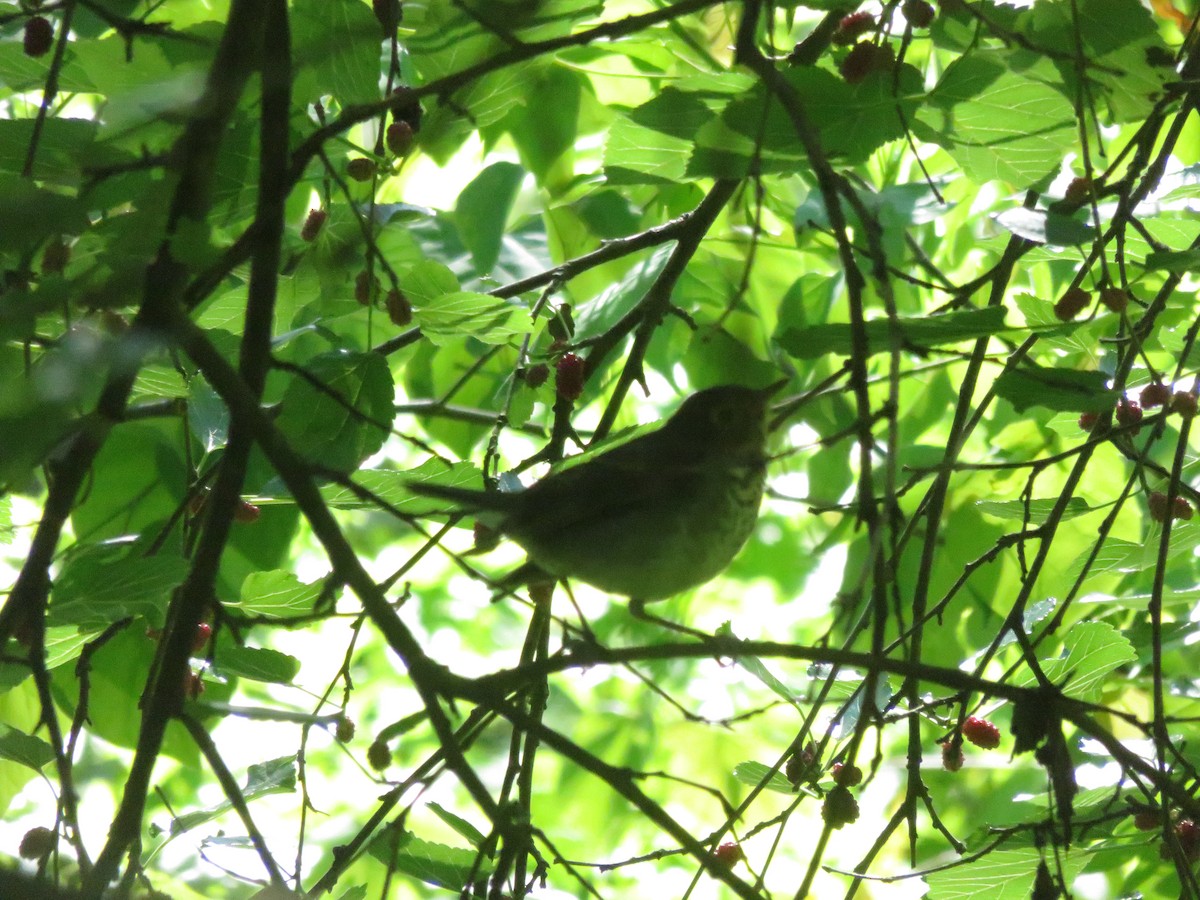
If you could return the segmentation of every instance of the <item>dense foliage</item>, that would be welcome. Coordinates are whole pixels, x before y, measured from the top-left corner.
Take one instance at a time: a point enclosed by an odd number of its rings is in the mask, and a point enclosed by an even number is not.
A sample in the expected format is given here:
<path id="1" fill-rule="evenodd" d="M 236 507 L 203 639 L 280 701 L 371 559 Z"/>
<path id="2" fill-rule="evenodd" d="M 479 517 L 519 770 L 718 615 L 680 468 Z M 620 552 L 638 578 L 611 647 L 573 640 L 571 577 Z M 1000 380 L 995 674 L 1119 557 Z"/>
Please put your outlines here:
<path id="1" fill-rule="evenodd" d="M 764 3 L 759 0 L 316 0 L 23 0 L 0 11 L 0 533 L 6 546 L 0 626 L 0 894 L 50 896 L 53 886 L 115 896 L 551 897 L 1118 896 L 1196 897 L 1200 853 L 1195 600 L 1200 597 L 1194 419 L 1200 368 L 1200 137 L 1195 116 L 1200 55 L 1191 20 L 1165 0 L 978 0 Z M 767 496 L 754 538 L 723 575 L 650 611 L 693 632 L 635 618 L 624 600 L 585 587 L 496 590 L 522 554 L 479 529 L 408 489 L 412 479 L 472 486 L 524 476 L 648 426 L 695 389 L 728 382 L 762 386 L 782 376 Z"/>

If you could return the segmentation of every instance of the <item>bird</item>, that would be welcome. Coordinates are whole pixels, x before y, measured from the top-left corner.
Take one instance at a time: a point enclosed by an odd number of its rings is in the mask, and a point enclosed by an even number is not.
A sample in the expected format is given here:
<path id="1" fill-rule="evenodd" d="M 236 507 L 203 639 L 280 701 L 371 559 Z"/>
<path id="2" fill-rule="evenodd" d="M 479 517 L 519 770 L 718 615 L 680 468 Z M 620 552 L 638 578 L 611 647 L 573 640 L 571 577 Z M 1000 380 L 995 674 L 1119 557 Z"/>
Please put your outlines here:
<path id="1" fill-rule="evenodd" d="M 706 582 L 724 570 L 752 534 L 759 512 L 769 458 L 767 409 L 770 399 L 785 382 L 781 380 L 761 389 L 722 384 L 689 395 L 676 411 L 657 429 L 554 472 L 522 490 L 508 492 L 475 490 L 414 480 L 407 485 L 414 493 L 450 502 L 458 513 L 471 513 L 521 546 L 538 569 L 555 579 L 576 579 L 612 594 L 626 596 L 638 604 L 665 599 Z"/>

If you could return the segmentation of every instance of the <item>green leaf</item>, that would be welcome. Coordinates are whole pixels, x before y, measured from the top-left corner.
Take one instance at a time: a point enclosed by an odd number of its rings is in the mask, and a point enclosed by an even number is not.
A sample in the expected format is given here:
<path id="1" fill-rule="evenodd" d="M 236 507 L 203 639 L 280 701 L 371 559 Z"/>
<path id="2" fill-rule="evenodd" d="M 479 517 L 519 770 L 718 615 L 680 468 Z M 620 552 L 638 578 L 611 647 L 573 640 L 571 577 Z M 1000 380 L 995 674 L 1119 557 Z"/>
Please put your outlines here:
<path id="1" fill-rule="evenodd" d="M 38 770 L 54 760 L 54 751 L 50 744 L 35 736 L 23 733 L 0 723 L 0 758 L 14 762 L 31 769 Z"/>
<path id="2" fill-rule="evenodd" d="M 764 764 L 753 761 L 746 761 L 736 765 L 733 771 L 734 778 L 741 783 L 755 787 L 762 785 L 768 790 L 773 792 L 791 795 L 795 795 L 797 790 L 780 771 L 771 772 L 771 768 Z"/>
<path id="3" fill-rule="evenodd" d="M 413 495 L 406 485 L 414 481 L 464 487 L 480 488 L 482 484 L 481 473 L 477 466 L 464 462 L 449 464 L 432 458 L 420 466 L 406 471 L 388 470 L 360 470 L 352 476 L 354 482 L 381 500 L 404 512 L 419 514 L 430 509 L 431 504 L 442 510 L 445 506 L 430 499 Z M 337 485 L 325 485 L 320 491 L 331 507 L 342 509 L 373 509 L 379 505 L 368 498 L 362 498 L 350 489 Z"/>
<path id="4" fill-rule="evenodd" d="M 1056 169 L 1077 139 L 1074 110 L 1062 90 L 1058 73 L 1051 59 L 1021 49 L 1011 50 L 977 50 L 960 56 L 947 69 L 927 101 L 917 112 L 917 121 L 933 131 L 929 138 L 943 145 L 970 178 L 980 185 L 997 178 L 1023 190 Z"/>
<path id="5" fill-rule="evenodd" d="M 1031 407 L 1041 407 L 1059 411 L 1082 412 L 1103 412 L 1111 409 L 1116 405 L 1117 393 L 1107 387 L 1109 377 L 1100 372 L 1083 372 L 1069 369 L 1049 368 L 1027 363 L 1013 369 L 1007 370 L 996 379 L 995 386 L 997 395 L 1009 401 L 1019 413 Z"/>
<path id="6" fill-rule="evenodd" d="M 949 866 L 929 873 L 924 877 L 932 895 L 941 900 L 975 900 L 980 897 L 986 897 L 990 900 L 1026 900 L 1030 898 L 1037 867 L 1044 854 L 1041 850 L 1032 847 L 1018 850 L 999 849 L 983 854 L 967 865 Z M 1056 854 L 1056 861 L 1061 864 L 1068 884 L 1081 872 L 1091 857 L 1088 853 L 1079 851 L 1070 854 L 1062 853 Z"/>
<path id="7" fill-rule="evenodd" d="M 78 234 L 88 227 L 86 209 L 81 201 L 75 198 L 36 187 L 27 179 L 0 172 L 0 221 L 5 224 L 0 230 L 0 251 L 29 252 L 51 236 L 61 234 Z"/>
<path id="8" fill-rule="evenodd" d="M 214 661 L 214 666 L 225 677 L 242 677 L 257 681 L 287 684 L 293 681 L 300 668 L 300 661 L 294 657 L 271 649 L 243 647 L 230 647 L 222 649 Z"/>
<path id="9" fill-rule="evenodd" d="M 394 414 L 394 389 L 390 370 L 383 356 L 373 353 L 338 351 L 317 356 L 303 364 L 309 378 L 294 376 L 284 394 L 277 426 L 305 457 L 325 467 L 341 471 L 350 471 L 381 448 L 389 433 Z"/>
<path id="10" fill-rule="evenodd" d="M 469 336 L 490 344 L 504 344 L 531 332 L 533 326 L 527 309 L 508 300 L 474 292 L 457 292 L 439 297 L 429 305 L 415 310 L 414 317 L 424 336 L 439 346 L 459 341 Z"/>
<path id="11" fill-rule="evenodd" d="M 1053 498 L 1031 500 L 1028 504 L 1019 500 L 1006 501 L 986 500 L 976 501 L 976 507 L 982 512 L 993 517 L 1007 520 L 1026 521 L 1035 526 L 1045 522 L 1050 513 L 1059 501 Z M 1069 499 L 1060 521 L 1065 521 L 1091 512 L 1096 509 L 1080 498 L 1074 497 Z"/>
<path id="12" fill-rule="evenodd" d="M 476 271 L 482 274 L 490 273 L 498 260 L 507 220 L 514 199 L 526 173 L 519 165 L 499 161 L 485 169 L 466 186 L 458 197 L 455 209 L 455 221 L 464 242 L 474 259 Z"/>
<path id="13" fill-rule="evenodd" d="M 162 624 L 171 592 L 182 583 L 188 573 L 188 562 L 181 557 L 165 552 L 146 557 L 126 543 L 107 543 L 84 547 L 69 557 L 53 588 L 47 619 L 50 625 L 73 625 L 85 628 L 101 628 L 128 616 L 141 616 L 156 624 Z"/>
<path id="14" fill-rule="evenodd" d="M 1158 270 L 1176 273 L 1182 273 L 1200 271 L 1200 250 L 1191 249 L 1178 251 L 1154 251 L 1147 256 L 1144 265 L 1147 270 Z"/>
<path id="15" fill-rule="evenodd" d="M 1076 218 L 1048 211 L 1015 207 L 996 214 L 995 219 L 1000 225 L 1016 235 L 1034 243 L 1056 246 L 1076 246 L 1094 240 L 1094 230 L 1091 225 Z"/>
<path id="16" fill-rule="evenodd" d="M 321 583 L 304 584 L 290 571 L 283 570 L 251 571 L 243 581 L 239 601 L 225 603 L 226 608 L 240 611 L 248 615 L 284 619 L 311 613 L 315 602 L 321 591 Z"/>
<path id="17" fill-rule="evenodd" d="M 365 103 L 383 99 L 379 85 L 379 51 L 381 35 L 380 27 L 367 4 L 353 0 L 323 0 L 319 3 L 298 5 L 290 14 L 293 33 L 293 60 L 297 70 L 294 100 L 302 104 L 315 100 L 323 94 L 333 94 L 342 105 Z"/>
<path id="18" fill-rule="evenodd" d="M 285 756 L 262 763 L 249 765 L 246 785 L 242 790 L 242 796 L 246 803 L 270 794 L 291 793 L 295 790 L 296 780 L 295 756 Z M 232 803 L 226 800 L 209 808 L 179 816 L 172 820 L 170 830 L 172 836 L 178 835 L 215 819 L 233 808 Z"/>
<path id="19" fill-rule="evenodd" d="M 1052 683 L 1060 686 L 1066 695 L 1084 701 L 1098 701 L 1102 695 L 1106 680 L 1117 669 L 1137 659 L 1137 653 L 1127 638 L 1106 622 L 1076 622 L 1063 638 L 1063 654 L 1039 660 L 1042 671 Z M 1032 672 L 1024 670 L 1015 677 L 1013 683 L 1020 686 L 1033 686 L 1036 680 Z"/>
<path id="20" fill-rule="evenodd" d="M 430 802 L 427 806 L 432 811 L 444 822 L 475 847 L 482 847 L 486 841 L 486 836 L 468 821 L 444 808 L 438 803 Z"/>
<path id="21" fill-rule="evenodd" d="M 457 892 L 463 888 L 471 877 L 486 877 L 494 867 L 492 862 L 475 851 L 452 847 L 424 840 L 396 825 L 392 825 L 380 833 L 369 845 L 369 854 L 389 868 L 402 872 L 429 884 Z"/>
<path id="22" fill-rule="evenodd" d="M 927 348 L 990 336 L 1002 332 L 1005 328 L 1003 307 L 990 307 L 982 310 L 969 310 L 919 318 L 898 318 L 895 323 L 895 334 L 900 346 L 908 348 Z M 797 359 L 815 359 L 829 354 L 846 355 L 851 354 L 853 325 L 836 323 L 787 329 L 778 336 L 779 345 Z M 889 350 L 889 323 L 885 318 L 868 321 L 865 327 L 869 356 Z"/>

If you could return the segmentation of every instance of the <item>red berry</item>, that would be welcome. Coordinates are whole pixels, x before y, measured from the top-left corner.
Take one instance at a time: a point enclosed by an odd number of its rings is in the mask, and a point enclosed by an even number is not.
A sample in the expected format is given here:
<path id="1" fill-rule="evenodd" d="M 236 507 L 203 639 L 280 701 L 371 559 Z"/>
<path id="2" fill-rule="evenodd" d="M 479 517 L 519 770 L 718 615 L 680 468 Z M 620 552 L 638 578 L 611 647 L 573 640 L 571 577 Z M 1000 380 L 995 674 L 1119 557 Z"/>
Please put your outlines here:
<path id="1" fill-rule="evenodd" d="M 744 852 L 738 843 L 734 842 L 724 842 L 718 846 L 715 852 L 716 859 L 725 866 L 730 867 L 745 858 Z"/>
<path id="2" fill-rule="evenodd" d="M 1171 400 L 1171 390 L 1165 385 L 1157 382 L 1153 382 L 1142 389 L 1140 396 L 1140 403 L 1143 409 L 1148 409 L 1163 406 Z"/>
<path id="3" fill-rule="evenodd" d="M 193 638 L 192 653 L 200 653 L 208 643 L 212 635 L 212 626 L 207 623 L 202 622 L 197 625 L 196 633 Z"/>
<path id="4" fill-rule="evenodd" d="M 1142 421 L 1144 414 L 1142 409 L 1136 401 L 1122 399 L 1116 404 L 1115 416 L 1118 423 L 1123 426 L 1133 426 L 1138 424 Z"/>
<path id="5" fill-rule="evenodd" d="M 1081 204 L 1087 200 L 1093 193 L 1093 183 L 1091 179 L 1087 177 L 1075 177 L 1068 185 L 1064 193 L 1064 198 L 1068 203 L 1077 204 Z"/>
<path id="6" fill-rule="evenodd" d="M 543 363 L 539 363 L 524 370 L 524 380 L 530 387 L 535 389 L 543 385 L 548 379 L 549 369 L 547 365 Z"/>
<path id="7" fill-rule="evenodd" d="M 373 297 L 377 295 L 380 287 L 379 280 L 365 270 L 361 270 L 356 276 L 354 293 L 356 301 L 360 304 L 365 306 L 370 304 Z"/>
<path id="8" fill-rule="evenodd" d="M 796 785 L 814 780 L 817 774 L 816 768 L 818 760 L 816 746 L 810 741 L 804 748 L 789 757 L 784 770 L 785 776 L 791 784 Z"/>
<path id="9" fill-rule="evenodd" d="M 19 845 L 18 853 L 21 858 L 31 860 L 40 860 L 47 856 L 53 851 L 56 841 L 56 835 L 54 830 L 39 826 L 30 829 L 24 834 Z"/>
<path id="10" fill-rule="evenodd" d="M 1072 320 L 1091 303 L 1091 294 L 1080 287 L 1076 286 L 1068 289 L 1060 298 L 1055 305 L 1054 310 L 1056 316 L 1059 320 L 1064 322 Z"/>
<path id="11" fill-rule="evenodd" d="M 902 5 L 901 10 L 906 20 L 915 28 L 925 28 L 931 24 L 935 15 L 935 11 L 932 5 L 924 0 L 907 0 Z"/>
<path id="12" fill-rule="evenodd" d="M 872 30 L 875 26 L 875 18 L 870 12 L 858 11 L 845 16 L 840 21 L 837 29 L 831 37 L 831 41 L 836 44 L 848 45 L 854 43 L 858 37 Z"/>
<path id="13" fill-rule="evenodd" d="M 1154 491 L 1149 494 L 1147 499 L 1150 516 L 1154 521 L 1161 522 L 1166 522 L 1168 511 L 1168 499 L 1166 494 L 1160 491 Z"/>
<path id="14" fill-rule="evenodd" d="M 558 361 L 556 365 L 556 392 L 559 397 L 573 402 L 582 395 L 585 375 L 584 368 L 584 360 L 580 357 L 573 353 L 565 353 Z"/>
<path id="15" fill-rule="evenodd" d="M 411 323 L 413 316 L 413 311 L 411 303 L 403 292 L 397 289 L 390 289 L 386 298 L 386 306 L 389 317 L 393 324 L 399 327 L 405 327 Z"/>
<path id="16" fill-rule="evenodd" d="M 41 264 L 43 274 L 61 273 L 70 259 L 70 247 L 64 243 L 61 237 L 55 237 L 50 240 L 44 249 Z"/>
<path id="17" fill-rule="evenodd" d="M 1174 500 L 1173 515 L 1174 519 L 1186 520 L 1190 520 L 1194 514 L 1192 506 L 1185 498 L 1177 496 Z"/>
<path id="18" fill-rule="evenodd" d="M 47 18 L 40 16 L 35 16 L 26 21 L 23 34 L 23 42 L 24 52 L 31 57 L 40 57 L 49 51 L 53 44 L 53 26 Z"/>
<path id="19" fill-rule="evenodd" d="M 252 523 L 257 521 L 261 515 L 261 508 L 244 500 L 240 500 L 238 505 L 234 511 L 234 520 L 241 523 Z"/>
<path id="20" fill-rule="evenodd" d="M 833 779 L 836 784 L 848 787 L 856 786 L 862 782 L 863 774 L 860 768 L 852 764 L 845 764 L 838 762 L 833 765 L 831 770 Z"/>
<path id="21" fill-rule="evenodd" d="M 984 749 L 994 749 L 1000 745 L 1000 731 L 991 721 L 975 716 L 970 716 L 963 722 L 962 733 L 964 738 L 974 744 Z"/>
<path id="22" fill-rule="evenodd" d="M 864 80 L 872 73 L 889 69 L 894 59 L 892 48 L 886 45 L 882 46 L 867 42 L 860 42 L 854 46 L 840 64 L 839 71 L 846 82 L 856 84 Z"/>
<path id="23" fill-rule="evenodd" d="M 1197 399 L 1195 394 L 1191 392 L 1177 392 L 1172 396 L 1170 408 L 1172 412 L 1175 412 L 1186 418 L 1191 418 L 1196 414 L 1197 408 Z"/>
<path id="24" fill-rule="evenodd" d="M 1101 290 L 1099 296 L 1101 303 L 1114 313 L 1119 313 L 1123 311 L 1127 308 L 1129 300 L 1129 296 L 1127 292 L 1121 288 L 1109 287 Z"/>
<path id="25" fill-rule="evenodd" d="M 821 811 L 822 817 L 831 828 L 840 828 L 844 825 L 856 821 L 859 816 L 859 807 L 857 801 L 846 787 L 838 785 L 833 788 L 826 794 Z"/>
<path id="26" fill-rule="evenodd" d="M 1175 834 L 1184 853 L 1188 860 L 1193 862 L 1200 858 L 1200 830 L 1191 819 L 1182 819 L 1175 825 Z"/>
<path id="27" fill-rule="evenodd" d="M 1157 830 L 1161 824 L 1161 816 L 1158 811 L 1150 809 L 1139 810 L 1134 816 L 1133 820 L 1135 828 L 1141 831 L 1150 831 Z"/>
<path id="28" fill-rule="evenodd" d="M 366 182 L 371 180 L 376 173 L 377 167 L 375 163 L 372 159 L 365 157 L 360 157 L 349 160 L 347 164 L 347 173 L 351 179 L 361 182 Z"/>
<path id="29" fill-rule="evenodd" d="M 1080 415 L 1078 422 L 1080 429 L 1087 431 L 1091 431 L 1096 425 L 1099 419 L 1099 414 L 1095 412 L 1085 412 Z"/>
<path id="30" fill-rule="evenodd" d="M 415 137 L 413 128 L 407 121 L 399 120 L 388 126 L 385 136 L 385 141 L 389 150 L 398 157 L 406 157 L 412 149 Z"/>
<path id="31" fill-rule="evenodd" d="M 300 234 L 301 238 L 307 242 L 313 242 L 319 234 L 328 216 L 326 211 L 318 208 L 310 210 L 301 229 Z"/>
<path id="32" fill-rule="evenodd" d="M 356 727 L 355 722 L 350 718 L 346 716 L 339 717 L 336 727 L 335 734 L 338 741 L 342 743 L 347 743 L 351 741 L 355 735 Z"/>
<path id="33" fill-rule="evenodd" d="M 944 769 L 951 772 L 956 772 L 962 768 L 965 760 L 964 755 L 962 751 L 961 744 L 956 746 L 953 741 L 948 740 L 941 743 L 942 764 Z"/>

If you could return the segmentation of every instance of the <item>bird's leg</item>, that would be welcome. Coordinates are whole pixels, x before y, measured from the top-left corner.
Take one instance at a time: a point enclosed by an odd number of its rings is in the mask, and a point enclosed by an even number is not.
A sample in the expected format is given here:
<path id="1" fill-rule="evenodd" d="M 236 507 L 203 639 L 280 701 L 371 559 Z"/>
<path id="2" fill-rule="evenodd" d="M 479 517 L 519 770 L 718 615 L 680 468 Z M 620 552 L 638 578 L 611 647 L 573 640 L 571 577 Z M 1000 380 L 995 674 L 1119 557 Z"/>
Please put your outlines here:
<path id="1" fill-rule="evenodd" d="M 672 631 L 690 636 L 706 643 L 712 641 L 712 636 L 656 615 L 647 611 L 645 607 L 645 601 L 631 597 L 629 607 L 631 615 L 635 618 L 658 625 Z"/>

